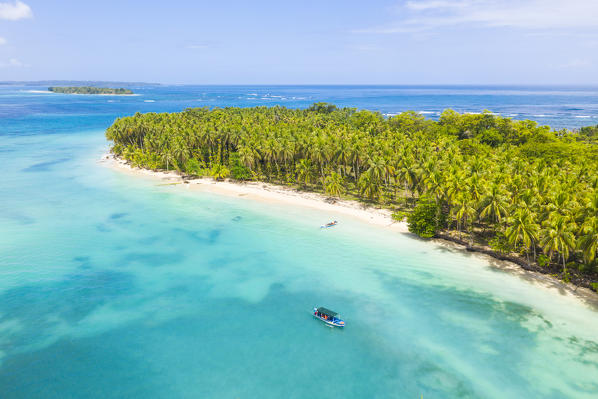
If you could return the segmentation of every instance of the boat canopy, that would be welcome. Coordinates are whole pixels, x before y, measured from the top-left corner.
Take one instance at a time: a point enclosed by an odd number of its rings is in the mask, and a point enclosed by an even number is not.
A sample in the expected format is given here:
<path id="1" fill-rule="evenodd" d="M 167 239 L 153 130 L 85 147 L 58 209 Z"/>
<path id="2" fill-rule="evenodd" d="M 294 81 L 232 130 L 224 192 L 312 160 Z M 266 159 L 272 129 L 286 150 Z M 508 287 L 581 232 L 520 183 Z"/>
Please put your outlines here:
<path id="1" fill-rule="evenodd" d="M 321 314 L 322 314 L 326 315 L 330 317 L 334 317 L 338 315 L 338 313 L 323 307 L 320 307 L 316 310 Z"/>

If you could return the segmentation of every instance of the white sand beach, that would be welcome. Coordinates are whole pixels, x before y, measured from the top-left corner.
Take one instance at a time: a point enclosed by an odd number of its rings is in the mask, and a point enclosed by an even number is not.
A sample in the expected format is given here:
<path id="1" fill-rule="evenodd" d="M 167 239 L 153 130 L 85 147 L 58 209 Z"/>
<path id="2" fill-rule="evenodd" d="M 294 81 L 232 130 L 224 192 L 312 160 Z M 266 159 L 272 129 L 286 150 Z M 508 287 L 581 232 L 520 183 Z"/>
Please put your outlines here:
<path id="1" fill-rule="evenodd" d="M 407 223 L 394 221 L 389 210 L 365 206 L 357 201 L 341 200 L 330 201 L 322 194 L 310 192 L 301 192 L 288 187 L 259 182 L 246 182 L 242 183 L 229 181 L 216 181 L 210 178 L 201 178 L 185 181 L 177 171 L 155 171 L 133 167 L 123 160 L 115 157 L 111 154 L 105 154 L 100 161 L 110 167 L 132 174 L 150 176 L 165 182 L 185 184 L 189 189 L 232 196 L 240 196 L 250 199 L 268 202 L 284 202 L 289 204 L 338 213 L 350 216 L 372 224 L 398 232 L 408 233 Z"/>

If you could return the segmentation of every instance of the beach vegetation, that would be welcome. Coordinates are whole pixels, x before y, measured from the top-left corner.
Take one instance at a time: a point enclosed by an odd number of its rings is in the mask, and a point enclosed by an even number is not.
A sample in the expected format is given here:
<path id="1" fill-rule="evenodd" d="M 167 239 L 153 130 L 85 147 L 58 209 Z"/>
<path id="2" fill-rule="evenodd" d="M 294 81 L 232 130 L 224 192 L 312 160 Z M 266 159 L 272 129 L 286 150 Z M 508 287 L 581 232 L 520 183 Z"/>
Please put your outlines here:
<path id="1" fill-rule="evenodd" d="M 441 227 L 442 227 L 443 215 L 440 208 L 436 202 L 431 198 L 423 196 L 419 199 L 412 213 L 409 214 L 407 218 L 409 231 L 423 238 L 433 238 Z"/>
<path id="2" fill-rule="evenodd" d="M 408 216 L 409 215 L 407 212 L 398 210 L 392 213 L 391 217 L 394 221 L 401 222 L 405 220 Z"/>
<path id="3" fill-rule="evenodd" d="M 499 116 L 488 111 L 478 114 L 461 114 L 451 110 L 444 111 L 437 122 L 414 112 L 406 112 L 389 117 L 371 111 L 337 107 L 331 104 L 317 103 L 306 109 L 288 109 L 280 106 L 245 108 L 195 108 L 176 113 L 148 113 L 119 118 L 106 131 L 107 138 L 113 141 L 112 152 L 136 165 L 152 169 L 177 170 L 181 173 L 225 179 L 264 181 L 361 201 L 365 204 L 408 213 L 409 229 L 423 237 L 430 237 L 444 231 L 470 243 L 494 247 L 499 251 L 513 251 L 523 254 L 528 265 L 589 285 L 589 281 L 598 281 L 594 266 L 598 255 L 598 144 L 595 139 L 598 127 L 556 131 L 528 120 L 519 121 Z M 567 262 L 575 262 L 582 266 L 568 271 Z"/>
<path id="4" fill-rule="evenodd" d="M 504 232 L 498 232 L 493 238 L 489 240 L 489 246 L 494 250 L 501 253 L 508 253 L 514 250 L 513 246 L 507 237 Z"/>
<path id="5" fill-rule="evenodd" d="M 330 195 L 334 197 L 340 197 L 344 193 L 345 189 L 345 185 L 343 177 L 337 172 L 332 172 L 331 174 L 325 177 L 324 186 L 326 194 Z"/>
<path id="6" fill-rule="evenodd" d="M 211 176 L 216 180 L 223 180 L 227 178 L 231 175 L 231 172 L 229 168 L 223 165 L 217 163 L 215 164 L 214 164 L 210 170 L 210 176 Z"/>
<path id="7" fill-rule="evenodd" d="M 246 166 L 243 163 L 238 152 L 236 152 L 231 154 L 229 161 L 230 171 L 230 177 L 235 180 L 240 181 L 252 180 L 252 174 L 250 169 Z"/>
<path id="8" fill-rule="evenodd" d="M 579 133 L 578 140 L 582 140 L 590 142 L 598 142 L 598 125 L 594 126 L 591 126 L 583 127 L 579 129 Z"/>
<path id="9" fill-rule="evenodd" d="M 547 255 L 541 254 L 536 258 L 537 262 L 540 267 L 548 267 L 550 263 L 550 260 Z"/>

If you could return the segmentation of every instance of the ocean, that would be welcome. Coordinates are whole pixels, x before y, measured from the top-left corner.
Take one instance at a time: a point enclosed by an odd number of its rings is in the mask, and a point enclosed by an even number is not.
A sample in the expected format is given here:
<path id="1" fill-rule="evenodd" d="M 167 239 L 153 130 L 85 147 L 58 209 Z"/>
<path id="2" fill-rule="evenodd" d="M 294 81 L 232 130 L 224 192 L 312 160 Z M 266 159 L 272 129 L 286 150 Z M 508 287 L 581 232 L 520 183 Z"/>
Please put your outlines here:
<path id="1" fill-rule="evenodd" d="M 196 192 L 106 168 L 97 162 L 109 147 L 103 133 L 116 117 L 142 112 L 178 111 L 190 107 L 278 105 L 301 108 L 318 101 L 394 114 L 410 109 L 434 118 L 447 106 L 462 112 L 491 111 L 518 119 L 532 119 L 557 129 L 598 124 L 598 88 L 537 87 L 259 86 L 131 86 L 137 96 L 94 96 L 45 93 L 46 85 L 0 85 L 0 200 L 0 398 L 304 398 L 327 397 L 368 398 L 594 398 L 598 389 L 598 312 L 572 297 L 564 296 L 524 276 L 506 273 L 487 259 L 382 229 L 345 216 L 306 208 Z M 316 304 L 339 311 L 348 324 L 344 330 L 328 328 L 309 314 Z M 318 227 L 333 218 L 341 223 L 331 230 Z"/>

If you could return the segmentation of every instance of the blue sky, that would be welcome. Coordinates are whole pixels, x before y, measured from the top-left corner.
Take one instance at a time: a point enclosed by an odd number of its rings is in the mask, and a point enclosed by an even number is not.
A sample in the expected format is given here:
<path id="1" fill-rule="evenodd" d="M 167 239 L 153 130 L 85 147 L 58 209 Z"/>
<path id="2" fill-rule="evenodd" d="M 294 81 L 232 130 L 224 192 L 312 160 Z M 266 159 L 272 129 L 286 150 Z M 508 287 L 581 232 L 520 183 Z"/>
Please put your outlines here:
<path id="1" fill-rule="evenodd" d="M 393 1 L 313 0 L 293 1 L 164 1 L 110 0 L 94 1 L 0 0 L 0 80 L 42 80 L 46 79 L 138 81 L 170 83 L 231 84 L 598 84 L 598 0 L 429 0 Z"/>

